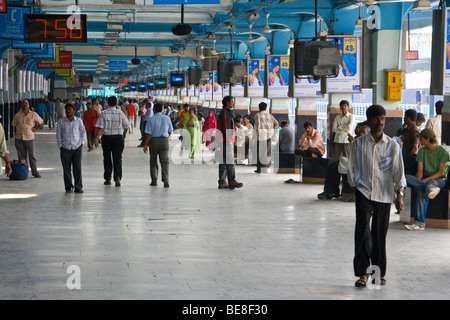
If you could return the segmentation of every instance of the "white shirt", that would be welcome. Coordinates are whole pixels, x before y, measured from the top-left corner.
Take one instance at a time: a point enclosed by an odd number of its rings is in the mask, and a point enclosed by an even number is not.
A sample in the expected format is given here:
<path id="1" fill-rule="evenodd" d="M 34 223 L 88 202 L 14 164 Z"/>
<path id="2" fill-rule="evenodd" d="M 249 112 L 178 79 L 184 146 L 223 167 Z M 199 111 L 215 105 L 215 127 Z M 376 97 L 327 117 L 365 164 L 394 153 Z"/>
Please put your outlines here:
<path id="1" fill-rule="evenodd" d="M 241 147 L 244 146 L 246 137 L 248 133 L 248 129 L 246 126 L 242 125 L 241 126 L 239 129 L 236 125 L 236 139 L 235 144 L 237 147 Z"/>
<path id="2" fill-rule="evenodd" d="M 69 150 L 75 150 L 77 149 L 86 142 L 86 131 L 83 122 L 80 118 L 76 117 L 71 121 L 65 117 L 58 120 L 57 127 L 56 136 L 58 148 L 64 147 L 62 148 Z"/>
<path id="3" fill-rule="evenodd" d="M 384 203 L 392 203 L 394 200 L 394 195 L 396 190 L 401 187 L 406 187 L 406 183 L 402 155 L 399 144 L 384 133 L 381 139 L 377 144 L 370 133 L 360 137 L 356 138 L 352 144 L 348 165 L 348 182 L 350 186 L 355 187 L 368 199 L 374 201 Z"/>
<path id="4" fill-rule="evenodd" d="M 122 111 L 117 109 L 113 106 L 102 112 L 97 120 L 96 127 L 103 129 L 103 135 L 123 135 L 124 129 L 129 129 L 129 121 L 125 115 Z"/>
<path id="5" fill-rule="evenodd" d="M 426 124 L 425 128 L 429 128 L 433 130 L 436 136 L 437 143 L 440 145 L 441 143 L 441 138 L 442 132 L 441 134 L 442 128 L 442 117 L 441 115 L 437 115 L 434 117 L 429 119 Z"/>
<path id="6" fill-rule="evenodd" d="M 334 138 L 334 142 L 339 143 L 349 143 L 348 138 L 348 133 L 352 133 L 354 129 L 356 121 L 354 115 L 348 112 L 345 116 L 341 114 L 337 115 L 333 123 L 332 131 L 336 133 Z"/>

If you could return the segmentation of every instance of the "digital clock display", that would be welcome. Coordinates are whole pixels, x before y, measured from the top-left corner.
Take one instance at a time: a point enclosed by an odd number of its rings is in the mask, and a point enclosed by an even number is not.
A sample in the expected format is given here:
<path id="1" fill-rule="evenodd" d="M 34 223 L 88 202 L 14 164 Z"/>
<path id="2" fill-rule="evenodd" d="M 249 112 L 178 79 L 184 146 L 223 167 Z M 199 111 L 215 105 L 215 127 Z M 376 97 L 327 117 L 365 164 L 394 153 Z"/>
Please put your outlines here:
<path id="1" fill-rule="evenodd" d="M 79 82 L 84 83 L 88 83 L 93 82 L 92 76 L 80 76 L 79 78 Z"/>
<path id="2" fill-rule="evenodd" d="M 66 43 L 87 43 L 87 18 L 86 14 L 76 14 L 72 15 L 68 14 L 49 15 L 45 14 L 25 14 L 25 42 L 29 43 L 33 42 Z"/>

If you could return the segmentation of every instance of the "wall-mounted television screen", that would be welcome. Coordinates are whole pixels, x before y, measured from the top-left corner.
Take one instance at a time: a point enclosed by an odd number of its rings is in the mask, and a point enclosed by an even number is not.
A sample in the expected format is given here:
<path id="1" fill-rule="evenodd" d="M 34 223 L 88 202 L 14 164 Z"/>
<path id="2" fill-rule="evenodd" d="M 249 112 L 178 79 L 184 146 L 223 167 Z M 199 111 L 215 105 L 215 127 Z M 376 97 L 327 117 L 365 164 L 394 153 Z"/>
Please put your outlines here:
<path id="1" fill-rule="evenodd" d="M 123 86 L 122 89 L 125 93 L 126 92 L 130 91 L 130 86 Z"/>
<path id="2" fill-rule="evenodd" d="M 185 87 L 185 83 L 186 75 L 185 73 L 172 73 L 170 77 L 170 80 L 171 86 L 176 87 Z"/>
<path id="3" fill-rule="evenodd" d="M 158 78 L 154 78 L 154 89 L 166 89 L 168 84 L 167 77 L 156 77 Z"/>
<path id="4" fill-rule="evenodd" d="M 146 92 L 147 90 L 147 85 L 145 83 L 142 83 L 138 84 L 138 91 L 141 92 Z"/>

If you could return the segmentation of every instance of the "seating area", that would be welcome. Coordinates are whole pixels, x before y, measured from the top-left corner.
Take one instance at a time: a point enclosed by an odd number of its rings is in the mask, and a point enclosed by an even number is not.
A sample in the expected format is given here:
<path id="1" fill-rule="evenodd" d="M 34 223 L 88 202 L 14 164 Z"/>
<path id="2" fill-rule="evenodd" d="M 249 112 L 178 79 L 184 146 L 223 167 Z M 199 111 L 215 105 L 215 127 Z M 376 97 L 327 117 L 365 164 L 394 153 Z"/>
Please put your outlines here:
<path id="1" fill-rule="evenodd" d="M 306 157 L 302 159 L 302 183 L 311 183 L 324 184 L 329 164 L 336 160 L 329 158 L 320 158 Z"/>

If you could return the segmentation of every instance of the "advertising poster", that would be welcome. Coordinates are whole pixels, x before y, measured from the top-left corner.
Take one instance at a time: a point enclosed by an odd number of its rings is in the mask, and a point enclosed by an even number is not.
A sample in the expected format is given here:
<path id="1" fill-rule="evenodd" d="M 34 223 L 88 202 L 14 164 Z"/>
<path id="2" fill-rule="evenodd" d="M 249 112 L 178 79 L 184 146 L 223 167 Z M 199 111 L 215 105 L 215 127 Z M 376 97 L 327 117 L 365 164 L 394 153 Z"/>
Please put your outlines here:
<path id="1" fill-rule="evenodd" d="M 361 92 L 361 79 L 360 62 L 361 58 L 360 37 L 350 36 L 339 36 L 333 38 L 340 51 L 341 61 L 341 66 L 338 77 L 334 78 L 327 78 L 328 92 L 331 93 L 356 93 Z"/>
<path id="2" fill-rule="evenodd" d="M 188 85 L 187 88 L 187 95 L 191 97 L 195 96 L 195 86 L 193 83 L 192 85 Z"/>
<path id="3" fill-rule="evenodd" d="M 311 76 L 296 76 L 294 82 L 294 97 L 322 97 L 320 80 L 316 80 Z"/>
<path id="4" fill-rule="evenodd" d="M 232 96 L 235 97 L 244 97 L 245 91 L 245 89 L 244 84 L 233 84 L 231 87 Z"/>
<path id="5" fill-rule="evenodd" d="M 199 98 L 202 102 L 203 101 L 205 100 L 206 92 L 206 85 L 201 84 L 198 86 L 199 92 Z"/>
<path id="6" fill-rule="evenodd" d="M 267 74 L 266 78 L 268 81 L 268 98 L 287 98 L 289 89 L 289 55 L 271 55 L 267 57 Z"/>
<path id="7" fill-rule="evenodd" d="M 218 75 L 216 70 L 214 70 L 213 73 L 213 100 L 216 101 L 221 101 L 223 98 L 222 87 L 223 86 L 218 83 Z"/>
<path id="8" fill-rule="evenodd" d="M 450 16 L 449 11 L 450 9 L 446 9 L 446 16 L 445 37 L 446 41 L 444 57 L 445 57 L 445 61 L 444 66 L 445 64 L 444 73 L 444 86 L 443 95 L 450 95 L 450 28 Z"/>
<path id="9" fill-rule="evenodd" d="M 249 59 L 248 66 L 249 69 L 248 74 L 248 97 L 264 97 L 264 83 L 265 63 L 264 59 Z"/>
<path id="10" fill-rule="evenodd" d="M 213 95 L 212 97 L 213 91 L 213 71 L 209 72 L 209 78 L 208 82 L 205 86 L 205 98 L 204 100 L 212 101 L 213 99 Z"/>

